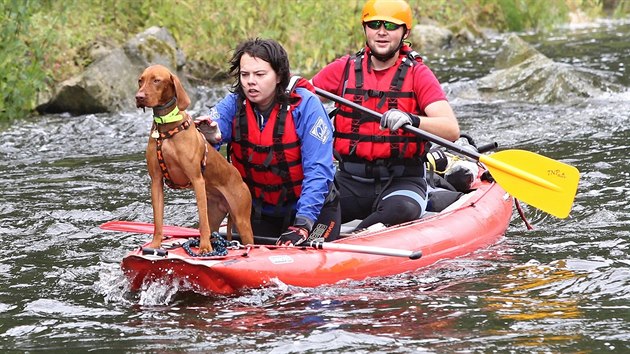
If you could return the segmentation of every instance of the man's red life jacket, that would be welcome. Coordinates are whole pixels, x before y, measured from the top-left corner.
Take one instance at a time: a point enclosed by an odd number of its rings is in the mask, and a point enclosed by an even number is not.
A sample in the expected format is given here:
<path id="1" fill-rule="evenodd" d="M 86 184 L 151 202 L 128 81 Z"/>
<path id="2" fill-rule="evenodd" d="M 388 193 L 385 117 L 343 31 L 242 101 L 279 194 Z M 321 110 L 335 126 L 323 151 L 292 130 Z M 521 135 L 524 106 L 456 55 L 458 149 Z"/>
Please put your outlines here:
<path id="1" fill-rule="evenodd" d="M 380 117 L 375 117 L 352 109 L 339 104 L 339 110 L 336 115 L 334 123 L 335 127 L 335 138 L 334 149 L 340 156 L 343 162 L 356 162 L 375 161 L 386 159 L 388 164 L 408 164 L 410 158 L 419 162 L 425 153 L 426 142 L 415 135 L 401 130 L 392 133 L 389 129 L 380 131 Z M 417 61 L 421 61 L 420 56 L 405 44 L 401 50 L 397 63 L 383 73 L 378 80 L 369 63 L 370 49 L 364 49 L 355 55 L 349 58 L 344 75 L 347 79 L 343 91 L 343 97 L 374 111 L 384 112 L 392 108 L 396 108 L 408 113 L 419 114 L 420 110 L 413 91 L 413 77 L 407 73 Z"/>

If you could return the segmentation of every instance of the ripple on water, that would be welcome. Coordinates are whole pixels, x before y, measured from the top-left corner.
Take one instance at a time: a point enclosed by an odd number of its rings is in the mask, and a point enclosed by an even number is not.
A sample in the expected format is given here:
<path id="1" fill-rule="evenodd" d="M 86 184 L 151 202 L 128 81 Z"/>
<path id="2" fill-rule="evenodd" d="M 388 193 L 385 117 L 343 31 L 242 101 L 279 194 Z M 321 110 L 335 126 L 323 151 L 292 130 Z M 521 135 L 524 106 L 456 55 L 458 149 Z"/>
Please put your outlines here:
<path id="1" fill-rule="evenodd" d="M 23 315 L 32 316 L 48 317 L 52 315 L 60 317 L 67 317 L 71 318 L 84 317 L 103 317 L 120 315 L 120 312 L 109 310 L 102 308 L 93 308 L 72 304 L 59 300 L 42 298 L 33 301 L 27 304 L 24 309 Z"/>
<path id="2" fill-rule="evenodd" d="M 306 336 L 298 335 L 293 338 L 288 338 L 275 342 L 272 347 L 268 346 L 263 346 L 259 349 L 268 349 L 270 353 L 298 353 L 315 351 L 316 352 L 340 352 L 351 351 L 356 353 L 365 352 L 371 352 L 375 349 L 390 352 L 396 352 L 391 349 L 396 347 L 397 340 L 389 337 L 350 332 L 342 330 L 332 330 L 328 331 L 316 331 Z"/>

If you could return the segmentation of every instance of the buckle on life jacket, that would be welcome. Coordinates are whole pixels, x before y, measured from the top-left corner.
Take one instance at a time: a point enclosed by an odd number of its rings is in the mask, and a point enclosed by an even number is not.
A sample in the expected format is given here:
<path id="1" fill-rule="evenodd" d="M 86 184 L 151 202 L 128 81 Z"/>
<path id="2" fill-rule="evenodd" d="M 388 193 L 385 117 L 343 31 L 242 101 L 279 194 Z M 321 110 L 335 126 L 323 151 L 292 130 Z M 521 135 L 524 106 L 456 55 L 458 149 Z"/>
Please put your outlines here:
<path id="1" fill-rule="evenodd" d="M 371 141 L 375 143 L 384 143 L 388 141 L 388 137 L 384 135 L 372 135 L 370 138 Z"/>
<path id="2" fill-rule="evenodd" d="M 365 97 L 366 101 L 369 97 L 374 97 L 381 98 L 385 96 L 385 92 L 378 90 L 373 89 L 369 89 L 365 91 Z"/>

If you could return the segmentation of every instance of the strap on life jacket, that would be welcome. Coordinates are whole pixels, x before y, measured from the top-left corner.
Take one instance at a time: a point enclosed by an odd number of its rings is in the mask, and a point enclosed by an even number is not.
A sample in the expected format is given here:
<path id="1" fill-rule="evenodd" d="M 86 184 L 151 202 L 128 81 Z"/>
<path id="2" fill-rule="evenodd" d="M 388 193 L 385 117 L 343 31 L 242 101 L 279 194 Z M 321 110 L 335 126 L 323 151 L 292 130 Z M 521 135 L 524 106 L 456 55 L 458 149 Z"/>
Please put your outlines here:
<path id="1" fill-rule="evenodd" d="M 388 109 L 397 108 L 397 98 L 409 97 L 413 97 L 413 94 L 409 92 L 400 92 L 404 81 L 408 71 L 420 57 L 418 53 L 414 51 L 401 51 L 406 55 L 398 67 L 397 72 L 390 84 L 389 92 L 370 89 L 367 90 L 363 89 L 364 82 L 363 75 L 363 62 L 366 58 L 365 48 L 362 48 L 359 52 L 352 57 L 349 57 L 344 70 L 344 76 L 342 82 L 346 82 L 348 78 L 348 69 L 350 61 L 354 60 L 355 84 L 355 88 L 346 88 L 345 84 L 342 92 L 342 96 L 346 93 L 354 94 L 353 102 L 359 104 L 371 97 L 380 98 L 377 108 L 381 109 L 387 101 Z M 367 58 L 367 70 L 371 71 L 371 62 L 368 53 Z"/>

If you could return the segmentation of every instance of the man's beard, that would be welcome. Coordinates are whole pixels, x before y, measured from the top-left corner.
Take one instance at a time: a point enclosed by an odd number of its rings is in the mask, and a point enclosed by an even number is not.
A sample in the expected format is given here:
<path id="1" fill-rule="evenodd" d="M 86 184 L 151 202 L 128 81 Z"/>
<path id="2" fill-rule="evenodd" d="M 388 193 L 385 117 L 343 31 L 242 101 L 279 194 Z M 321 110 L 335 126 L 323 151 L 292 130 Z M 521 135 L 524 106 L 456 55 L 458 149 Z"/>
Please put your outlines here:
<path id="1" fill-rule="evenodd" d="M 378 60 L 382 62 L 386 62 L 388 60 L 397 55 L 402 46 L 403 42 L 402 38 L 401 40 L 397 47 L 391 51 L 385 54 L 378 54 L 374 51 L 372 50 L 370 51 L 372 56 Z"/>

